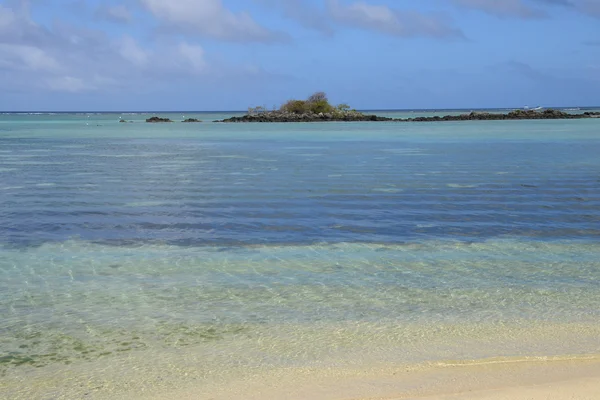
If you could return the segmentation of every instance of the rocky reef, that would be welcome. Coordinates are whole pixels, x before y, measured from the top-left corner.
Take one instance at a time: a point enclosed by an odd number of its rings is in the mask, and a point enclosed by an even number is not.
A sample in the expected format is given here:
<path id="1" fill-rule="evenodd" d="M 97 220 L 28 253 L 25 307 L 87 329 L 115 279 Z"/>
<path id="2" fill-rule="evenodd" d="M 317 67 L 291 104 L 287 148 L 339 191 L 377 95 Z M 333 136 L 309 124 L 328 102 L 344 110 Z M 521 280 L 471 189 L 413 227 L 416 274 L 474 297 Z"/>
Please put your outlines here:
<path id="1" fill-rule="evenodd" d="M 571 119 L 592 118 L 600 116 L 600 112 L 586 112 L 582 114 L 571 114 L 558 110 L 550 109 L 540 111 L 536 110 L 516 110 L 506 113 L 472 112 L 468 114 L 439 116 L 427 117 L 419 117 L 404 119 L 397 119 L 394 121 L 415 122 L 455 121 L 509 120 L 528 120 L 551 119 Z"/>
<path id="2" fill-rule="evenodd" d="M 168 118 L 164 118 L 153 116 L 155 117 L 153 117 L 146 119 L 146 122 L 149 123 L 163 123 L 174 122 Z"/>
<path id="3" fill-rule="evenodd" d="M 239 117 L 234 117 L 220 121 L 214 122 L 314 122 L 337 121 L 392 121 L 391 118 L 382 117 L 374 115 L 369 115 L 354 111 L 340 111 L 321 113 L 305 112 L 307 113 L 298 113 L 282 111 L 267 111 L 254 114 L 249 114 Z"/>
<path id="4" fill-rule="evenodd" d="M 181 122 L 186 123 L 199 123 L 203 121 L 198 119 L 192 118 L 188 118 Z"/>
<path id="5" fill-rule="evenodd" d="M 214 122 L 238 123 L 243 122 L 262 122 L 266 123 L 289 122 L 323 122 L 334 121 L 347 122 L 354 121 L 358 122 L 373 121 L 406 122 L 431 122 L 454 121 L 474 121 L 497 120 L 534 120 L 571 119 L 600 118 L 600 112 L 586 112 L 578 114 L 571 114 L 559 110 L 549 109 L 544 110 L 517 110 L 506 113 L 472 112 L 467 114 L 408 118 L 399 118 L 397 119 L 366 114 L 352 110 L 335 110 L 331 112 L 321 113 L 306 112 L 302 113 L 289 112 L 281 110 L 273 111 L 267 111 L 256 113 L 250 113 L 240 117 L 234 117 Z"/>
<path id="6" fill-rule="evenodd" d="M 262 106 L 254 107 L 249 108 L 246 115 L 239 117 L 234 117 L 220 121 L 214 122 L 313 122 L 336 121 L 390 121 L 393 119 L 374 115 L 367 115 L 352 109 L 346 104 L 340 104 L 335 106 L 329 103 L 327 96 L 324 92 L 315 92 L 305 100 L 292 99 L 283 104 L 278 110 L 275 109 L 271 111 Z"/>
<path id="7" fill-rule="evenodd" d="M 325 122 L 334 121 L 347 122 L 356 121 L 360 122 L 371 121 L 406 122 L 419 122 L 493 120 L 556 119 L 567 119 L 596 118 L 600 117 L 600 112 L 586 112 L 582 114 L 571 114 L 561 111 L 552 109 L 540 110 L 516 110 L 506 113 L 472 112 L 468 114 L 406 118 L 393 118 L 361 113 L 343 103 L 336 106 L 330 104 L 325 92 L 316 92 L 304 100 L 292 99 L 283 104 L 279 109 L 267 110 L 265 106 L 250 107 L 246 115 L 215 121 L 232 123 L 249 122 L 277 123 L 292 122 Z"/>

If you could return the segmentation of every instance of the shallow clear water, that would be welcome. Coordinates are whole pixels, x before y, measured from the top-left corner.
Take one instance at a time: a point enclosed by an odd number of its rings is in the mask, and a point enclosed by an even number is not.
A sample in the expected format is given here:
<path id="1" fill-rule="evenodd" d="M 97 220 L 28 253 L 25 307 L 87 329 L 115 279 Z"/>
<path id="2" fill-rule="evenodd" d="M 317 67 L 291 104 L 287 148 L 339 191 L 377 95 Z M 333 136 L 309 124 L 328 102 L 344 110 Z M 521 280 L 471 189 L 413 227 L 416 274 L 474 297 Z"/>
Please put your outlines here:
<path id="1" fill-rule="evenodd" d="M 108 380 L 173 367 L 168 379 L 179 382 L 194 371 L 208 383 L 239 368 L 259 370 L 289 366 L 403 364 L 474 358 L 600 354 L 600 120 L 467 122 L 407 124 L 387 123 L 271 124 L 172 124 L 118 123 L 119 115 L 0 115 L 0 380 L 11 397 L 48 396 L 48 382 L 75 367 Z M 81 394 L 54 382 L 53 393 Z M 27 389 L 17 385 L 24 379 L 45 384 Z"/>

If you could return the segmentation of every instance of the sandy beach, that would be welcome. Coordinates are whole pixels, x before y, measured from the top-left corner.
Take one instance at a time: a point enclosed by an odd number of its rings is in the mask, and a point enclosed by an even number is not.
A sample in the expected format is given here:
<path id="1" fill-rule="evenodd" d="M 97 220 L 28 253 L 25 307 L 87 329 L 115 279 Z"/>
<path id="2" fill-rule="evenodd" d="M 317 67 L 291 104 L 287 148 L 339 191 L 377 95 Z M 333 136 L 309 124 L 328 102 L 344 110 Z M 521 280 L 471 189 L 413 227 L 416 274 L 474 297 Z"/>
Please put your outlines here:
<path id="1" fill-rule="evenodd" d="M 190 399 L 209 398 L 214 400 L 227 399 L 249 399 L 274 400 L 278 399 L 301 400 L 446 400 L 595 400 L 600 394 L 600 359 L 588 357 L 570 360 L 491 360 L 460 364 L 439 364 L 425 367 L 360 371 L 311 370 L 279 371 L 268 376 L 256 377 L 241 382 L 231 382 L 221 387 L 205 388 L 191 387 L 173 392 L 141 396 L 137 399 Z"/>
<path id="2" fill-rule="evenodd" d="M 437 395 L 426 397 L 414 397 L 414 399 L 445 400 L 590 400 L 598 398 L 600 391 L 600 384 L 598 376 L 591 378 L 583 378 L 568 380 L 568 381 L 537 385 L 512 387 L 481 391 L 443 395 Z"/>
<path id="3" fill-rule="evenodd" d="M 451 400 L 590 400 L 599 398 L 600 392 L 600 367 L 598 363 L 584 365 L 572 365 L 544 366 L 538 371 L 534 371 L 523 376 L 515 376 L 505 381 L 504 387 L 502 383 L 485 389 L 479 388 L 457 391 L 421 396 L 400 397 L 396 399 Z M 485 372 L 481 379 L 490 379 L 484 375 L 492 372 Z M 478 375 L 474 374 L 473 379 Z"/>

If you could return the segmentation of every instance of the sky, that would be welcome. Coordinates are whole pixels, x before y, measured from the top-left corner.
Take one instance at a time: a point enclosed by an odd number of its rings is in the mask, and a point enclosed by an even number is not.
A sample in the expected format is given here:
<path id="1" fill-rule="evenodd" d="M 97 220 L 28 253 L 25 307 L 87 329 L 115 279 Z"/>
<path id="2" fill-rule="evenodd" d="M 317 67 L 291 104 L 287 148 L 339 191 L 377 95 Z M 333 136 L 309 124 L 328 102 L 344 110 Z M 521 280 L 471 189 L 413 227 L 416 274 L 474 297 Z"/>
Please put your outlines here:
<path id="1" fill-rule="evenodd" d="M 333 103 L 346 103 L 357 109 L 430 109 L 543 106 L 600 106 L 600 0 L 139 0 L 0 0 L 0 111 L 161 111 L 244 110 L 251 106 L 275 107 L 292 98 L 305 98 L 315 91 L 325 91 Z"/>

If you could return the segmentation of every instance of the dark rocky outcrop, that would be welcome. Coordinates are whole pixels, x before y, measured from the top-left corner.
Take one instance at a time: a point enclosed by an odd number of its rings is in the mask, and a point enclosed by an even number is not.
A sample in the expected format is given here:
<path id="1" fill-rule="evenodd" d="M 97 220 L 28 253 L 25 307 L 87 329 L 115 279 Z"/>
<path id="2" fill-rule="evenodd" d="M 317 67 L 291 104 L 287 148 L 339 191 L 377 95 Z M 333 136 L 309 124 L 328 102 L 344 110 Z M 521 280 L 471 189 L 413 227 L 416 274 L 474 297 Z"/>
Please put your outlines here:
<path id="1" fill-rule="evenodd" d="M 336 111 L 329 113 L 297 113 L 281 111 L 272 111 L 253 114 L 249 114 L 239 117 L 234 117 L 216 122 L 268 122 L 272 123 L 277 122 L 319 122 L 338 121 L 342 122 L 347 121 L 392 121 L 391 118 L 363 114 L 355 111 Z"/>
<path id="2" fill-rule="evenodd" d="M 146 122 L 151 123 L 162 123 L 173 122 L 173 121 L 167 118 L 163 118 L 154 116 L 155 117 L 153 117 L 146 119 Z"/>
<path id="3" fill-rule="evenodd" d="M 420 117 L 405 119 L 398 119 L 398 121 L 415 122 L 446 121 L 499 120 L 521 120 L 544 119 L 567 119 L 588 118 L 583 114 L 571 114 L 552 109 L 542 110 L 544 111 L 530 110 L 515 110 L 505 114 L 499 113 L 477 112 L 472 112 L 468 114 L 439 116 L 429 117 Z"/>
<path id="4" fill-rule="evenodd" d="M 189 118 L 181 122 L 186 123 L 199 123 L 203 121 L 198 119 L 193 118 Z"/>
<path id="5" fill-rule="evenodd" d="M 118 122 L 122 123 L 126 123 L 129 121 L 122 119 Z"/>
<path id="6" fill-rule="evenodd" d="M 600 112 L 585 112 L 581 114 L 571 114 L 559 110 L 549 109 L 544 110 L 516 110 L 506 113 L 472 112 L 468 114 L 394 119 L 392 118 L 364 114 L 356 111 L 336 111 L 329 113 L 296 113 L 281 111 L 274 111 L 249 114 L 239 117 L 234 117 L 216 122 L 261 122 L 265 123 L 282 122 L 309 122 L 352 121 L 362 122 L 369 121 L 419 122 L 465 121 L 508 120 L 537 120 L 570 119 L 600 118 Z"/>

